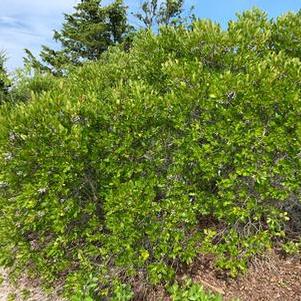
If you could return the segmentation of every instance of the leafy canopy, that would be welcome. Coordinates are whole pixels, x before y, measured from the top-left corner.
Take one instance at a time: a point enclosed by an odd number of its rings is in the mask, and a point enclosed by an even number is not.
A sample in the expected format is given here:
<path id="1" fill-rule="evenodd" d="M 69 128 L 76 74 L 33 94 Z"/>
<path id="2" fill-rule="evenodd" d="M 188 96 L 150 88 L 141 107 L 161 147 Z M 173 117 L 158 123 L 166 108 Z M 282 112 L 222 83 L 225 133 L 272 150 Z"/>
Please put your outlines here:
<path id="1" fill-rule="evenodd" d="M 300 14 L 289 14 L 270 21 L 264 12 L 256 9 L 243 13 L 224 30 L 217 24 L 208 20 L 195 21 L 189 29 L 182 27 L 162 27 L 158 35 L 148 31 L 140 32 L 134 39 L 132 49 L 126 52 L 116 46 L 103 54 L 98 62 L 86 64 L 70 73 L 66 78 L 52 79 L 52 89 L 34 96 L 31 101 L 13 106 L 7 104 L 0 108 L 0 258 L 2 264 L 14 264 L 17 270 L 27 267 L 50 284 L 65 275 L 65 292 L 69 300 L 97 300 L 106 296 L 114 300 L 131 300 L 137 278 L 151 286 L 159 283 L 172 284 L 176 272 L 174 268 L 183 263 L 190 264 L 199 253 L 209 253 L 214 255 L 216 265 L 234 276 L 246 269 L 250 257 L 263 251 L 275 244 L 292 243 L 286 249 L 296 246 L 301 234 L 300 204 L 301 162 L 300 156 L 301 140 L 301 66 L 298 48 L 301 40 L 299 28 Z M 184 292 L 179 286 L 171 286 L 170 291 L 175 296 L 203 294 L 199 287 L 190 284 Z M 293 40 L 285 38 L 288 26 L 293 34 Z"/>

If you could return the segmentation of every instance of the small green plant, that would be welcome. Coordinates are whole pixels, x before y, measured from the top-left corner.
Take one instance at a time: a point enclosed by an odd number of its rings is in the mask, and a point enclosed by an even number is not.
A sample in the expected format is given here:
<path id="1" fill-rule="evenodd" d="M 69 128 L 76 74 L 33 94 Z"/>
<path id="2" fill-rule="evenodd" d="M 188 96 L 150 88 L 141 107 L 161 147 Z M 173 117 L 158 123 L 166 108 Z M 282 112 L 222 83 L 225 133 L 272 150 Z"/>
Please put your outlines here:
<path id="1" fill-rule="evenodd" d="M 16 300 L 17 296 L 15 293 L 9 293 L 8 297 L 7 295 L 7 300 L 5 301 L 16 301 L 17 299 Z"/>
<path id="2" fill-rule="evenodd" d="M 26 301 L 27 300 L 30 298 L 31 292 L 27 289 L 22 289 L 22 291 L 20 293 L 22 300 Z"/>
<path id="3" fill-rule="evenodd" d="M 111 300 L 114 301 L 131 301 L 134 296 L 134 295 L 130 286 L 126 284 L 120 283 L 116 283 L 114 286 L 113 294 Z"/>
<path id="4" fill-rule="evenodd" d="M 170 294 L 172 301 L 184 301 L 182 300 L 189 301 L 222 301 L 222 297 L 220 295 L 216 294 L 209 293 L 209 292 L 204 290 L 204 289 L 200 284 L 194 283 L 190 280 L 186 280 L 185 284 L 180 285 L 177 283 L 173 284 L 168 290 Z"/>
<path id="5" fill-rule="evenodd" d="M 293 255 L 291 254 L 296 254 L 300 253 L 301 247 L 301 241 L 296 242 L 290 241 L 287 242 L 282 245 L 282 249 L 286 254 Z"/>

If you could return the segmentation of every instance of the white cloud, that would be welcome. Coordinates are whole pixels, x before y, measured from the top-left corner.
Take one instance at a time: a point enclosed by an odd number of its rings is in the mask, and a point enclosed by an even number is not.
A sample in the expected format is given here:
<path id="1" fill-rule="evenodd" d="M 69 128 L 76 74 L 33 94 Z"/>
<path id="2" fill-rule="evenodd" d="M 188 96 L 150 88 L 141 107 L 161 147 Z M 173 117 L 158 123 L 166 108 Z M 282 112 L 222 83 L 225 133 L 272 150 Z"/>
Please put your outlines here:
<path id="1" fill-rule="evenodd" d="M 59 28 L 63 20 L 63 13 L 72 11 L 73 7 L 78 1 L 76 0 L 0 0 L 0 48 L 5 50 L 9 59 L 7 63 L 7 66 L 9 70 L 22 66 L 22 58 L 24 55 L 24 48 L 27 48 L 31 50 L 36 54 L 38 53 L 42 44 L 53 44 L 52 37 L 53 33 L 53 29 Z"/>
<path id="2" fill-rule="evenodd" d="M 16 18 L 12 17 L 4 16 L 0 16 L 0 27 L 3 28 L 3 27 L 10 28 L 26 28 L 27 26 L 26 24 Z"/>
<path id="3" fill-rule="evenodd" d="M 10 15 L 21 14 L 29 16 L 30 15 L 41 15 L 39 16 L 48 15 L 54 13 L 61 13 L 65 11 L 70 11 L 71 8 L 76 4 L 77 0 L 1 0 L 0 5 L 0 10 L 1 14 L 6 13 L 4 14 Z"/>

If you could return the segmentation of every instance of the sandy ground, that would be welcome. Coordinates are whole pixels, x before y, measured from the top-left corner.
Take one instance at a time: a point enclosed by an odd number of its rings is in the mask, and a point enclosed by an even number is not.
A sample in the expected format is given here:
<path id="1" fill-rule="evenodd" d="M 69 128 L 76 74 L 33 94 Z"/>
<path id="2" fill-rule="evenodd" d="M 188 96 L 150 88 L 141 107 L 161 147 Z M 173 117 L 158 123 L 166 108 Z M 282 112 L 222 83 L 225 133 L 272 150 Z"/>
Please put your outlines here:
<path id="1" fill-rule="evenodd" d="M 8 272 L 4 269 L 0 267 L 0 301 L 65 301 L 60 298 L 55 294 L 50 295 L 46 295 L 38 286 L 28 282 L 25 278 L 20 280 L 16 286 L 8 282 Z"/>

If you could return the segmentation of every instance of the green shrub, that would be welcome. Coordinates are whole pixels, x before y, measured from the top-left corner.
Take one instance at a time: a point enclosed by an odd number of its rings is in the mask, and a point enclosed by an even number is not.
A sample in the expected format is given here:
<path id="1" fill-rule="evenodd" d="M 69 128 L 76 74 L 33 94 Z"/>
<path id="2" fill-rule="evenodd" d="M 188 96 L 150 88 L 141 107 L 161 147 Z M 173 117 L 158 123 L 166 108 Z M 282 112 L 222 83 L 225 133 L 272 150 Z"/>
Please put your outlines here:
<path id="1" fill-rule="evenodd" d="M 10 81 L 9 75 L 5 67 L 5 64 L 7 59 L 6 54 L 4 51 L 0 50 L 0 105 L 8 100 L 8 93 L 11 83 L 11 79 Z"/>
<path id="2" fill-rule="evenodd" d="M 300 60 L 289 52 L 273 47 L 273 26 L 278 23 L 267 21 L 265 13 L 256 10 L 245 13 L 225 31 L 210 21 L 197 21 L 191 29 L 163 27 L 157 36 L 148 31 L 141 33 L 135 38 L 133 47 L 128 54 L 114 47 L 103 56 L 99 63 L 89 64 L 71 73 L 67 78 L 54 81 L 51 89 L 35 97 L 30 102 L 2 106 L 0 114 L 0 177 L 1 185 L 0 208 L 0 258 L 2 264 L 13 265 L 17 270 L 26 267 L 50 284 L 59 278 L 65 278 L 65 288 L 67 296 L 84 300 L 109 296 L 114 300 L 116 294 L 132 298 L 128 289 L 137 275 L 154 284 L 173 281 L 175 272 L 173 267 L 180 263 L 191 263 L 197 254 L 204 252 L 215 254 L 217 266 L 228 270 L 233 276 L 246 269 L 249 257 L 261 252 L 289 234 L 300 235 L 300 146 L 301 128 L 300 83 L 301 67 Z"/>
<path id="3" fill-rule="evenodd" d="M 30 101 L 34 95 L 37 97 L 45 92 L 49 91 L 55 87 L 56 78 L 50 74 L 43 74 L 36 72 L 33 75 L 29 68 L 25 66 L 25 68 L 21 70 L 17 70 L 15 73 L 13 84 L 11 88 L 9 96 L 10 96 L 10 101 L 13 103 L 23 102 Z"/>

